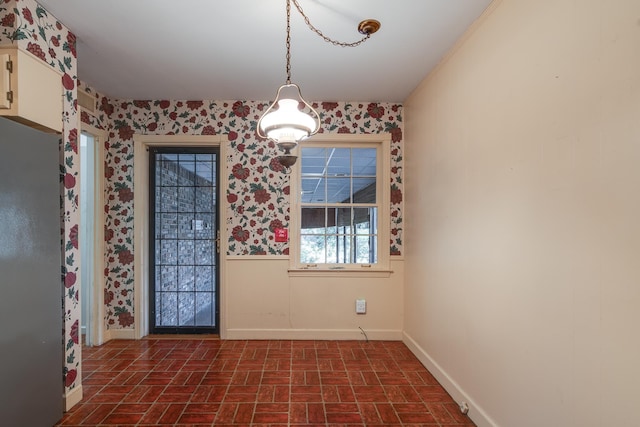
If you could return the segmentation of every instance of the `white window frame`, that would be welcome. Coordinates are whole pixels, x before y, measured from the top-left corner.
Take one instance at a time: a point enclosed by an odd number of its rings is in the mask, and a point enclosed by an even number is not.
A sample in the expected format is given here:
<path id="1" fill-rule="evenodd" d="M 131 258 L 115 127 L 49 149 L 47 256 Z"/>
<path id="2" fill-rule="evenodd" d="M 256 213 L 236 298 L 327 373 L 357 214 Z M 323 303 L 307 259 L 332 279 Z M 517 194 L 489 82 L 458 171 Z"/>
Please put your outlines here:
<path id="1" fill-rule="evenodd" d="M 344 263 L 338 264 L 309 264 L 300 262 L 301 171 L 301 161 L 297 162 L 291 169 L 290 186 L 290 244 L 289 253 L 290 265 L 289 272 L 290 276 L 323 275 L 343 275 L 347 276 L 360 275 L 366 276 L 373 275 L 386 277 L 390 274 L 390 154 L 391 135 L 387 132 L 378 134 L 318 134 L 306 140 L 299 145 L 298 149 L 309 147 L 374 148 L 378 150 L 376 178 L 376 189 L 378 210 L 377 263 L 373 264 Z"/>

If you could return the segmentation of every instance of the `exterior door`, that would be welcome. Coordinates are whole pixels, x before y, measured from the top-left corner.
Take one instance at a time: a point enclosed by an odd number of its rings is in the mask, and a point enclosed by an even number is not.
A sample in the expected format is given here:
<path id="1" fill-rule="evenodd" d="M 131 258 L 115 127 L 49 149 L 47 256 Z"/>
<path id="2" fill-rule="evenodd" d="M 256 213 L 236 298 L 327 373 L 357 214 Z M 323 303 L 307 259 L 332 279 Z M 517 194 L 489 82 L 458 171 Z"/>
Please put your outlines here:
<path id="1" fill-rule="evenodd" d="M 218 172 L 219 153 L 218 148 L 205 148 L 158 147 L 150 149 L 150 204 L 150 254 L 154 254 L 150 262 L 150 333 L 219 333 L 219 304 L 217 232 L 218 228 Z"/>

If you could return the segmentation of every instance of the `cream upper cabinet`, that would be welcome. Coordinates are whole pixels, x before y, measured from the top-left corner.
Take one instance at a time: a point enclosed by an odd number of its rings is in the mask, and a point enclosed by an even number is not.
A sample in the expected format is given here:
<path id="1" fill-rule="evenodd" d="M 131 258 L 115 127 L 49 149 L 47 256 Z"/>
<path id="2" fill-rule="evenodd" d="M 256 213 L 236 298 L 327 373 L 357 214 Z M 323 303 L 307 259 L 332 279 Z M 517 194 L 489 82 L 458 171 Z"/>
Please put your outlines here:
<path id="1" fill-rule="evenodd" d="M 62 132 L 63 102 L 62 74 L 57 71 L 39 59 L 26 52 L 21 51 L 16 47 L 0 48 L 0 115 L 46 132 Z"/>

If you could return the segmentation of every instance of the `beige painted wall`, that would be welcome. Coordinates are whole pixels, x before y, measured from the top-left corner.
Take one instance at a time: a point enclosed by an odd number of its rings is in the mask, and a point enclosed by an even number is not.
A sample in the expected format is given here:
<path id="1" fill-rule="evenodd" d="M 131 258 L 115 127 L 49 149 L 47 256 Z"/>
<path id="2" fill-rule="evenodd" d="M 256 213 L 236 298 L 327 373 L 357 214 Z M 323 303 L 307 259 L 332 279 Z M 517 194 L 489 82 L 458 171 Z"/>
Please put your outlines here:
<path id="1" fill-rule="evenodd" d="M 406 137 L 406 238 L 405 341 L 437 375 L 456 399 L 470 403 L 470 415 L 480 425 L 525 426 L 637 426 L 640 388 L 640 2 L 636 0 L 505 0 L 492 4 L 492 9 L 449 57 L 405 101 Z"/>
<path id="2" fill-rule="evenodd" d="M 369 339 L 401 340 L 402 336 L 404 261 L 396 259 L 390 262 L 392 273 L 386 277 L 345 277 L 345 273 L 329 274 L 333 277 L 290 277 L 288 273 L 289 259 L 285 257 L 261 257 L 230 257 L 225 261 L 221 314 L 222 338 L 231 339 L 345 339 L 366 340 L 359 327 L 364 330 Z M 355 301 L 358 297 L 367 300 L 367 313 L 363 315 L 355 314 Z"/>

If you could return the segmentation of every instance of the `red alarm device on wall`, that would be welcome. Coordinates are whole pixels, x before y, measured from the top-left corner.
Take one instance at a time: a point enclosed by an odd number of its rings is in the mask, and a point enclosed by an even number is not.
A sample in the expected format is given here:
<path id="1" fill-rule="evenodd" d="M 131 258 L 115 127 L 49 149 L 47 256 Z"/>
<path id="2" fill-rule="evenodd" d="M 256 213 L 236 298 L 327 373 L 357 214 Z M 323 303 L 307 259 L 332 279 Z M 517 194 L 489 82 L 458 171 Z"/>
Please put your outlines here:
<path id="1" fill-rule="evenodd" d="M 278 228 L 274 230 L 275 236 L 275 241 L 278 242 L 287 242 L 288 240 L 288 229 L 282 228 Z"/>

